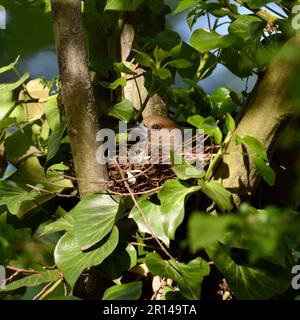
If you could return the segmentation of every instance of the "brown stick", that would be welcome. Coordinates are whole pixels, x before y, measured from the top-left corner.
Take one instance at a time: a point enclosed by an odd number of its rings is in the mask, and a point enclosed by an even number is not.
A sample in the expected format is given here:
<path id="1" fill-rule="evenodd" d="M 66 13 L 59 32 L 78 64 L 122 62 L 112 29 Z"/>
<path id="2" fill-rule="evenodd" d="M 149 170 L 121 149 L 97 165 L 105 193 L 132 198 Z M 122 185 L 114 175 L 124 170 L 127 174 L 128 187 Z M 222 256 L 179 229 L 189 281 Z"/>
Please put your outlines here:
<path id="1" fill-rule="evenodd" d="M 79 191 L 81 198 L 87 195 L 104 189 L 105 184 L 108 180 L 108 174 L 106 166 L 98 164 L 96 160 L 96 151 L 99 146 L 96 142 L 96 135 L 100 128 L 99 123 L 99 119 L 96 108 L 94 95 L 89 73 L 84 36 L 84 31 L 81 12 L 81 0 L 51 0 L 52 8 L 54 30 L 60 74 L 62 101 L 67 121 L 76 174 L 78 181 Z M 88 182 L 97 179 L 97 184 Z"/>

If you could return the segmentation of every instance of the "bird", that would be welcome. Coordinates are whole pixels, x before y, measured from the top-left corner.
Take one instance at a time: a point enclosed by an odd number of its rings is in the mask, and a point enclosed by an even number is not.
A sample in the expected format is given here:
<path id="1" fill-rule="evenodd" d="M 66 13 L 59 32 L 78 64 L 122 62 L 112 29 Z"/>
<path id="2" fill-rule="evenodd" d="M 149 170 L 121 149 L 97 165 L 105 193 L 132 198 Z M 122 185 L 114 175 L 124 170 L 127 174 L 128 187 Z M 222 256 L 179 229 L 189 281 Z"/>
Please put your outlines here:
<path id="1" fill-rule="evenodd" d="M 135 138 L 139 137 L 138 142 L 134 146 L 132 152 L 137 156 L 132 158 L 134 160 L 156 164 L 165 164 L 170 163 L 170 152 L 175 150 L 182 144 L 182 133 L 178 124 L 166 116 L 158 115 L 152 115 L 144 118 L 142 122 L 135 127 L 130 129 L 130 131 L 135 133 Z"/>

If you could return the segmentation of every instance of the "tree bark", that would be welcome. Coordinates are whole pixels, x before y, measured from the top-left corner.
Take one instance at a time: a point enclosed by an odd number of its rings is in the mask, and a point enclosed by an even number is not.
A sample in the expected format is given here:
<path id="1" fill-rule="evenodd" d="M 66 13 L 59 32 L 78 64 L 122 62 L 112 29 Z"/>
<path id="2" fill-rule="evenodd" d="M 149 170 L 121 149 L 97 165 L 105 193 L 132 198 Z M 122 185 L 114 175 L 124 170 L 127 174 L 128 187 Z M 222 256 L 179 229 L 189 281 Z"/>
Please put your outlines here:
<path id="1" fill-rule="evenodd" d="M 148 94 L 148 92 L 144 85 L 144 78 L 145 77 L 141 76 L 137 78 L 136 77 L 136 81 L 132 80 L 125 85 L 124 92 L 124 99 L 131 101 L 136 110 L 139 110 L 146 99 Z M 142 74 L 145 72 L 142 68 L 137 66 L 130 62 L 126 61 L 131 51 L 135 36 L 135 32 L 133 26 L 129 24 L 125 24 L 120 37 L 121 47 L 121 58 L 123 63 L 128 67 L 133 70 L 138 74 Z M 162 99 L 158 94 L 153 94 L 155 95 L 151 96 L 142 114 L 143 118 L 150 116 L 157 115 L 161 115 L 168 116 L 168 108 Z"/>
<path id="2" fill-rule="evenodd" d="M 253 92 L 253 96 L 235 131 L 236 134 L 242 137 L 246 135 L 253 136 L 262 142 L 268 153 L 269 157 L 271 157 L 273 150 L 272 146 L 277 136 L 278 131 L 283 123 L 288 119 L 296 115 L 296 110 L 292 100 L 294 76 L 299 70 L 300 64 L 300 35 L 298 34 L 290 39 L 271 63 L 266 73 Z M 234 138 L 229 143 L 227 150 L 214 175 L 214 179 L 218 180 L 222 180 L 223 185 L 232 192 L 234 201 L 237 206 L 252 195 L 256 188 L 260 179 L 254 164 L 250 157 L 245 157 L 245 148 L 241 145 L 237 145 Z"/>
<path id="3" fill-rule="evenodd" d="M 81 0 L 51 0 L 55 39 L 60 73 L 62 103 L 63 105 L 68 126 L 71 146 L 76 175 L 78 180 L 79 192 L 82 199 L 87 195 L 104 189 L 105 182 L 108 180 L 108 174 L 106 166 L 98 164 L 96 160 L 96 152 L 99 145 L 96 141 L 96 135 L 100 128 L 93 90 L 90 78 L 85 45 L 84 34 L 81 11 Z"/>

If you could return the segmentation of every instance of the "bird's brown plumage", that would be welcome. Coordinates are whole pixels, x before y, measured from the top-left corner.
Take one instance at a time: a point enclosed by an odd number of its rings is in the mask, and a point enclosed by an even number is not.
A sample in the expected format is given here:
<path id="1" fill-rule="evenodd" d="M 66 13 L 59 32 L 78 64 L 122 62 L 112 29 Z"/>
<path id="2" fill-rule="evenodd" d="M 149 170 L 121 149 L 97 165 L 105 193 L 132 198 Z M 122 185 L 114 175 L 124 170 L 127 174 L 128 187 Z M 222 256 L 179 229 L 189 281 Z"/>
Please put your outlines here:
<path id="1" fill-rule="evenodd" d="M 176 129 L 180 129 L 180 127 L 172 120 L 166 117 L 159 115 L 153 115 L 155 116 L 151 116 L 144 118 L 143 122 L 142 122 L 144 126 L 148 128 L 150 130 L 155 130 L 166 129 L 171 130 Z"/>

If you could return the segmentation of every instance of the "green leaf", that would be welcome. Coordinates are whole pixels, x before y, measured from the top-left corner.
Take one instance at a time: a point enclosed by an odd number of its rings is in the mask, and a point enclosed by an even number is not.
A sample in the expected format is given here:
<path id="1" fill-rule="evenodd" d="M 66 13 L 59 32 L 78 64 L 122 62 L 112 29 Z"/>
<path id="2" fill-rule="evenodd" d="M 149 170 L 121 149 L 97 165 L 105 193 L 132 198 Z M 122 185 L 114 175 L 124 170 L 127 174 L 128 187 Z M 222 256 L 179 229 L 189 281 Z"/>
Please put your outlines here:
<path id="1" fill-rule="evenodd" d="M 192 115 L 194 116 L 189 116 L 187 120 L 188 123 L 198 128 L 200 128 L 201 125 L 205 118 L 201 117 L 203 116 L 197 115 Z"/>
<path id="2" fill-rule="evenodd" d="M 231 24 L 228 29 L 229 33 L 236 36 L 240 39 L 244 41 L 252 41 L 256 38 L 260 36 L 266 24 L 263 20 L 256 16 L 252 15 L 238 15 L 236 19 Z"/>
<path id="3" fill-rule="evenodd" d="M 148 268 L 151 273 L 155 275 L 159 275 L 161 277 L 172 279 L 176 282 L 183 296 L 188 299 L 193 300 L 199 300 L 201 296 L 201 285 L 204 278 L 206 276 L 209 274 L 210 270 L 208 263 L 201 258 L 197 258 L 191 261 L 187 264 L 172 260 L 167 261 L 162 259 L 159 254 L 155 253 L 149 253 L 146 257 L 145 261 Z"/>
<path id="4" fill-rule="evenodd" d="M 161 207 L 155 204 L 144 198 L 138 200 L 139 207 L 144 214 L 148 222 L 158 238 L 164 242 L 169 247 L 170 241 L 164 230 L 163 217 L 161 213 Z M 134 219 L 137 224 L 140 231 L 145 233 L 152 234 L 151 233 L 144 220 L 138 210 L 134 207 L 131 212 L 129 217 Z"/>
<path id="5" fill-rule="evenodd" d="M 58 267 L 63 273 L 65 278 L 72 288 L 73 288 L 78 278 L 85 269 L 89 267 L 98 265 L 113 252 L 117 245 L 118 241 L 118 230 L 115 226 L 108 238 L 104 239 L 101 246 L 91 251 L 85 252 L 81 251 L 75 236 L 72 232 L 67 232 L 59 241 L 56 246 L 54 253 L 55 262 Z"/>
<path id="6" fill-rule="evenodd" d="M 190 187 L 183 184 L 178 180 L 168 180 L 164 183 L 163 187 L 159 192 L 158 196 L 161 203 L 161 218 L 163 222 L 164 230 L 165 234 L 171 239 L 175 239 L 175 232 L 179 225 L 183 222 L 184 218 L 184 214 L 185 208 L 184 209 L 185 200 L 188 195 L 201 189 L 202 188 L 198 186 Z"/>
<path id="7" fill-rule="evenodd" d="M 13 69 L 18 62 L 20 57 L 19 55 L 14 62 L 9 64 L 10 65 L 5 66 L 0 68 L 0 74 L 3 73 L 4 73 Z"/>
<path id="8" fill-rule="evenodd" d="M 36 199 L 39 195 L 38 191 L 34 190 L 32 190 L 29 192 L 20 187 L 15 183 L 11 181 L 0 181 L 0 206 L 2 205 L 6 205 L 10 213 L 14 215 L 17 215 L 20 208 L 23 203 L 29 201 Z"/>
<path id="9" fill-rule="evenodd" d="M 114 105 L 113 109 L 109 112 L 109 115 L 114 117 L 122 121 L 128 121 L 133 118 L 134 112 L 135 110 L 131 101 L 127 100 L 124 100 Z"/>
<path id="10" fill-rule="evenodd" d="M 155 70 L 155 73 L 160 79 L 165 80 L 172 77 L 172 75 L 170 71 L 171 70 L 169 70 L 165 68 L 159 68 Z"/>
<path id="11" fill-rule="evenodd" d="M 125 245 L 120 243 L 114 251 L 109 257 L 104 260 L 98 268 L 103 271 L 104 275 L 113 280 L 120 278 L 125 272 L 129 270 L 137 264 L 137 253 L 135 247 L 131 244 Z M 120 229 L 120 234 L 122 232 Z"/>
<path id="12" fill-rule="evenodd" d="M 177 177 L 182 180 L 187 180 L 191 178 L 203 178 L 205 175 L 205 171 L 202 169 L 195 167 L 195 166 L 185 162 L 183 158 L 178 156 L 174 153 L 174 163 L 172 167 L 173 170 Z"/>
<path id="13" fill-rule="evenodd" d="M 219 34 L 212 30 L 200 29 L 196 29 L 193 33 L 190 39 L 190 42 L 191 46 L 200 52 L 203 53 L 207 52 L 213 49 L 220 48 L 225 48 L 230 46 L 234 43 L 235 39 L 234 37 L 230 35 L 224 36 Z"/>
<path id="14" fill-rule="evenodd" d="M 45 202 L 55 197 L 55 193 L 60 193 L 64 189 L 73 187 L 72 181 L 64 178 L 64 176 L 59 172 L 52 171 L 47 173 L 47 177 L 45 174 L 44 169 L 40 164 L 38 158 L 34 157 L 29 157 L 18 170 L 18 171 L 9 178 L 13 181 L 20 187 L 25 190 L 30 191 L 33 189 L 27 186 L 30 185 L 35 186 L 42 185 L 44 190 L 45 189 L 51 192 L 49 193 L 38 192 L 38 196 L 36 197 L 34 201 L 26 201 L 22 203 L 16 215 L 20 218 L 26 213 L 36 207 L 41 205 Z"/>
<path id="15" fill-rule="evenodd" d="M 221 131 L 217 125 L 216 120 L 212 117 L 210 116 L 204 119 L 204 118 L 199 115 L 196 115 L 188 117 L 187 122 L 204 131 L 204 133 L 205 133 L 214 138 L 216 144 L 220 144 L 222 141 L 223 136 Z"/>
<path id="16" fill-rule="evenodd" d="M 13 83 L 8 83 L 0 84 L 0 92 L 3 91 L 12 91 L 14 90 L 23 84 L 29 77 L 30 76 L 28 72 L 26 72 L 17 82 Z"/>
<path id="17" fill-rule="evenodd" d="M 100 241 L 109 233 L 110 233 L 114 225 L 115 220 L 118 209 L 118 203 L 112 199 L 111 195 L 99 194 L 93 194 L 86 197 L 82 200 L 72 209 L 72 213 L 74 217 L 74 234 L 78 242 L 79 247 L 83 250 L 85 250 L 91 247 L 96 244 Z"/>
<path id="18" fill-rule="evenodd" d="M 204 181 L 199 180 L 199 184 L 201 185 L 201 191 L 208 196 L 211 200 L 215 202 L 219 208 L 223 211 L 229 211 L 232 209 L 231 194 L 231 193 L 222 186 L 219 182 L 215 181 L 211 181 L 207 183 L 202 182 Z"/>
<path id="19" fill-rule="evenodd" d="M 137 52 L 137 53 L 134 58 L 139 64 L 145 67 L 149 67 L 153 70 L 157 69 L 156 68 L 156 65 L 154 61 L 150 56 L 145 53 L 134 50 L 133 51 Z"/>
<path id="20" fill-rule="evenodd" d="M 235 122 L 231 115 L 228 113 L 227 112 L 226 119 L 226 127 L 229 133 L 230 132 L 234 132 L 235 130 Z"/>
<path id="21" fill-rule="evenodd" d="M 188 238 L 190 246 L 193 251 L 204 249 L 209 246 L 214 244 L 218 241 L 222 240 L 227 231 L 228 227 L 240 223 L 237 217 L 232 215 L 222 216 L 214 216 L 206 214 L 195 213 L 191 217 L 188 222 Z"/>
<path id="22" fill-rule="evenodd" d="M 58 151 L 61 145 L 61 142 L 63 138 L 65 132 L 67 128 L 67 123 L 63 121 L 51 132 L 51 133 L 48 140 L 48 145 L 47 162 L 48 162 L 53 158 L 54 158 Z"/>
<path id="23" fill-rule="evenodd" d="M 262 7 L 263 6 L 264 6 L 269 3 L 274 2 L 271 0 L 248 0 L 246 1 L 249 6 L 250 7 L 255 9 L 256 7 L 257 9 Z"/>
<path id="24" fill-rule="evenodd" d="M 117 89 L 120 86 L 125 87 L 127 83 L 127 82 L 126 78 L 122 77 L 121 77 L 114 81 L 115 82 L 110 83 L 103 81 L 99 81 L 100 85 L 106 88 L 113 90 Z"/>
<path id="25" fill-rule="evenodd" d="M 131 282 L 131 283 L 115 285 L 107 289 L 104 293 L 102 300 L 138 300 L 140 297 L 142 293 L 142 287 L 143 283 L 141 281 L 137 281 L 135 282 Z"/>
<path id="26" fill-rule="evenodd" d="M 265 160 L 267 160 L 267 155 L 265 147 L 262 144 L 259 140 L 252 136 L 246 136 L 240 139 L 241 143 L 245 144 L 253 153 L 259 157 L 260 157 Z"/>
<path id="27" fill-rule="evenodd" d="M 201 1 L 199 0 L 181 0 L 178 4 L 177 8 L 175 9 L 174 14 L 181 12 L 199 3 Z"/>
<path id="28" fill-rule="evenodd" d="M 221 117 L 225 116 L 228 113 L 232 113 L 236 108 L 236 103 L 232 100 L 231 95 L 233 91 L 230 89 L 223 87 L 219 87 L 210 97 L 211 102 L 212 100 L 212 105 L 213 109 L 218 116 Z"/>
<path id="29" fill-rule="evenodd" d="M 53 233 L 61 231 L 69 231 L 73 229 L 74 223 L 74 218 L 72 214 L 70 213 L 69 213 L 55 221 L 46 225 L 40 235 L 42 236 Z"/>
<path id="30" fill-rule="evenodd" d="M 175 59 L 177 60 L 173 60 L 167 63 L 167 64 L 169 67 L 173 67 L 177 69 L 183 69 L 188 68 L 192 66 L 192 63 L 189 61 L 185 59 Z"/>
<path id="31" fill-rule="evenodd" d="M 155 57 L 157 62 L 160 63 L 170 56 L 172 52 L 166 51 L 158 47 L 156 47 L 153 52 L 154 57 Z"/>
<path id="32" fill-rule="evenodd" d="M 29 276 L 27 276 L 19 280 L 14 281 L 8 284 L 4 290 L 0 290 L 0 292 L 3 291 L 9 291 L 18 289 L 22 287 L 32 287 L 37 286 L 44 283 L 54 281 L 59 279 L 60 274 L 59 270 L 47 270 L 47 271 Z"/>
<path id="33" fill-rule="evenodd" d="M 53 96 L 50 96 L 45 105 L 45 109 L 44 109 L 47 121 L 49 126 L 51 130 L 55 130 L 60 124 L 60 115 L 57 103 L 57 95 Z"/>
<path id="34" fill-rule="evenodd" d="M 107 0 L 107 2 L 104 10 L 126 11 L 134 11 L 145 1 L 143 0 Z"/>
<path id="35" fill-rule="evenodd" d="M 230 255 L 227 246 L 221 243 L 217 243 L 212 248 L 206 250 L 209 256 L 220 271 L 221 271 L 234 295 L 239 299 L 244 300 L 266 300 L 277 294 L 280 294 L 287 290 L 290 285 L 291 279 L 290 270 L 287 272 L 271 264 L 264 268 L 262 267 L 246 266 L 238 264 Z M 276 268 L 273 272 L 271 267 Z"/>
<path id="36" fill-rule="evenodd" d="M 0 120 L 0 130 L 6 129 L 7 128 L 11 126 L 12 125 L 17 123 L 17 118 L 13 117 L 8 117 L 10 118 L 7 118 Z"/>
<path id="37" fill-rule="evenodd" d="M 125 63 L 114 63 L 114 67 L 115 71 L 117 71 L 121 73 L 125 73 L 131 75 L 137 75 L 137 73 L 135 72 L 124 64 Z"/>
<path id="38" fill-rule="evenodd" d="M 24 155 L 33 144 L 32 135 L 33 135 L 32 130 L 32 126 L 28 125 L 20 129 L 13 134 L 7 137 L 4 144 L 6 153 L 6 157 L 8 161 L 13 161 Z M 22 141 L 22 143 L 19 142 Z"/>
<path id="39" fill-rule="evenodd" d="M 275 185 L 276 177 L 275 171 L 269 166 L 266 163 L 262 158 L 258 157 L 253 157 L 253 160 L 255 165 L 258 172 L 263 178 L 270 186 L 274 186 Z"/>

